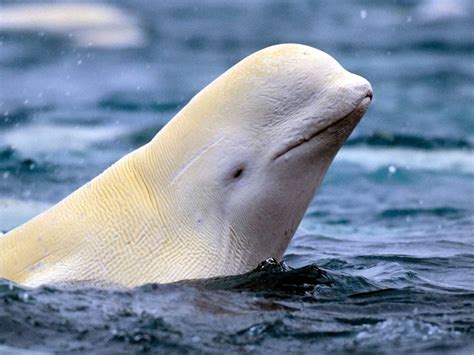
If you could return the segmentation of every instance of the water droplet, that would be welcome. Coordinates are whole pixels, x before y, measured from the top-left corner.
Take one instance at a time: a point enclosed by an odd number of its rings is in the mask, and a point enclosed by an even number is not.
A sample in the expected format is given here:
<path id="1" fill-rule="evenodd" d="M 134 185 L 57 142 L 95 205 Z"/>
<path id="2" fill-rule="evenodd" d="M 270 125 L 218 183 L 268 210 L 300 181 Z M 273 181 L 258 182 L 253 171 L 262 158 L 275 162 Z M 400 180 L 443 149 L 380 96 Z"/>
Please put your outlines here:
<path id="1" fill-rule="evenodd" d="M 366 19 L 367 15 L 367 11 L 365 9 L 361 9 L 363 10 L 360 10 L 360 15 L 361 19 Z"/>
<path id="2" fill-rule="evenodd" d="M 397 169 L 394 165 L 390 165 L 388 168 L 388 171 L 390 175 L 392 175 L 396 173 Z"/>

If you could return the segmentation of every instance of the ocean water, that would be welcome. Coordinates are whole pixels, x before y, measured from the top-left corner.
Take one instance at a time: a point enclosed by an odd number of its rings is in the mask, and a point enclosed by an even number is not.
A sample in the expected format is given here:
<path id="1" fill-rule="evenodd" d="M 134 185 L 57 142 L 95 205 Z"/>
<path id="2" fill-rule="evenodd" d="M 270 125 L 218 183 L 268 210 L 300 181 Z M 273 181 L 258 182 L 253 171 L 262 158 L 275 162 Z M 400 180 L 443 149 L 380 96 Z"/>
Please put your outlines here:
<path id="1" fill-rule="evenodd" d="M 240 352 L 245 353 L 413 353 L 473 353 L 474 349 L 474 7 L 470 0 L 328 1 L 145 1 L 84 2 L 79 9 L 73 2 L 51 2 L 61 9 L 62 19 L 51 15 L 55 10 L 43 1 L 1 1 L 0 6 L 0 231 L 5 232 L 36 215 L 85 183 L 125 154 L 148 141 L 200 89 L 246 55 L 272 44 L 295 41 L 323 49 L 352 71 L 371 80 L 375 95 L 370 109 L 334 161 L 319 192 L 311 204 L 284 258 L 287 266 L 269 262 L 249 274 L 222 279 L 193 281 L 169 285 L 147 285 L 132 290 L 62 289 L 51 287 L 28 289 L 0 280 L 0 354 L 29 349 L 30 353 L 73 352 L 130 353 L 145 351 L 156 353 Z"/>

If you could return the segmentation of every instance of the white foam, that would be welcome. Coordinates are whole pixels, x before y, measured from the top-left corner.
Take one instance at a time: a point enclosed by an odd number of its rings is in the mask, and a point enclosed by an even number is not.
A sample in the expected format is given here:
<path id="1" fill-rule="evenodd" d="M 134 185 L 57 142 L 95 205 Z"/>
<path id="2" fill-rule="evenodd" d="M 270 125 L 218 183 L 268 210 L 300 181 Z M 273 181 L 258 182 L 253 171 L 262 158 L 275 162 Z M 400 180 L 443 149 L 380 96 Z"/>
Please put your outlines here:
<path id="1" fill-rule="evenodd" d="M 44 355 L 53 354 L 50 352 L 40 351 L 23 349 L 21 348 L 12 347 L 4 345 L 0 345 L 0 354 L 5 355 Z"/>
<path id="2" fill-rule="evenodd" d="M 401 148 L 380 148 L 374 147 L 370 148 L 364 147 L 352 147 L 348 148 L 343 148 L 338 154 L 336 158 L 336 162 L 340 162 L 356 164 L 368 170 L 376 170 L 382 168 L 386 168 L 389 173 L 394 174 L 398 168 L 413 170 L 448 171 L 474 174 L 474 152 L 471 150 L 428 150 Z"/>
<path id="3" fill-rule="evenodd" d="M 433 22 L 459 18 L 468 17 L 470 9 L 469 8 L 470 5 L 468 1 L 462 0 L 425 0 L 420 4 L 416 10 L 416 13 L 421 20 L 428 22 Z"/>
<path id="4" fill-rule="evenodd" d="M 42 31 L 67 36 L 79 47 L 107 47 L 111 48 L 122 47 L 139 47 L 144 45 L 146 41 L 145 35 L 139 26 L 136 18 L 122 9 L 106 4 L 81 3 L 59 3 L 17 4 L 3 5 L 0 14 L 0 30 L 31 31 Z"/>
<path id="5" fill-rule="evenodd" d="M 405 344 L 416 341 L 422 341 L 424 342 L 440 340 L 448 338 L 457 337 L 462 334 L 452 330 L 445 330 L 436 325 L 417 319 L 402 319 L 390 318 L 386 320 L 373 325 L 365 325 L 361 326 L 361 331 L 355 336 L 355 342 L 366 345 L 377 345 L 382 341 L 388 344 Z"/>
<path id="6" fill-rule="evenodd" d="M 118 127 L 74 127 L 63 125 L 46 125 L 32 124 L 34 125 L 23 126 L 2 132 L 0 132 L 0 142 L 4 145 L 10 146 L 23 156 L 34 157 L 41 156 L 45 154 L 63 151 L 84 151 L 91 146 L 95 144 L 109 141 L 123 133 L 122 129 Z"/>

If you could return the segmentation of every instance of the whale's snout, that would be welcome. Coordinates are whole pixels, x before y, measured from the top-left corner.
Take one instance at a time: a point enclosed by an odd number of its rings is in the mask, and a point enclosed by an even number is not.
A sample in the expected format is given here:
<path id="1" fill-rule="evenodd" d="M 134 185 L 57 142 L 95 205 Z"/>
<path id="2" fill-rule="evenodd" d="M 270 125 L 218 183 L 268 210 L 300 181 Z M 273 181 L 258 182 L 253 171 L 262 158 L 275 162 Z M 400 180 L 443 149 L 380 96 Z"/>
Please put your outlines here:
<path id="1" fill-rule="evenodd" d="M 363 88 L 363 92 L 365 92 L 365 94 L 364 98 L 366 98 L 370 99 L 371 102 L 373 98 L 373 92 L 372 88 L 370 84 L 367 80 L 364 79 L 365 82 Z"/>
<path id="2" fill-rule="evenodd" d="M 371 101 L 373 98 L 373 92 L 371 87 L 367 92 L 365 97 L 370 99 Z"/>
<path id="3" fill-rule="evenodd" d="M 363 100 L 367 98 L 371 101 L 373 97 L 373 92 L 372 87 L 369 81 L 364 78 L 360 76 L 355 74 L 351 74 L 351 77 L 348 84 L 349 89 L 353 92 L 358 99 L 359 100 Z"/>

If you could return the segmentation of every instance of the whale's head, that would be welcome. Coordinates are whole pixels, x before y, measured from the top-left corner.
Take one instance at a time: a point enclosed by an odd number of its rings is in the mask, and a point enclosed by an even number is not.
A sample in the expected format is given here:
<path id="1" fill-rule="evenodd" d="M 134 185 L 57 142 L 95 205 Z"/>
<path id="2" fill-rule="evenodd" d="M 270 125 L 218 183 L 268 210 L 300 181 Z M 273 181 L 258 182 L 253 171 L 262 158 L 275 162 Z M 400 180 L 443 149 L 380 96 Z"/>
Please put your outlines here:
<path id="1" fill-rule="evenodd" d="M 371 85 L 364 79 L 345 70 L 330 56 L 316 49 L 301 45 L 287 44 L 267 48 L 246 58 L 223 74 L 199 93 L 145 146 L 129 154 L 99 176 L 50 209 L 0 238 L 0 276 L 31 286 L 48 283 L 134 286 L 149 282 L 164 282 L 241 273 L 251 269 L 267 258 L 281 258 L 335 155 L 367 109 L 372 97 Z"/>
<path id="2" fill-rule="evenodd" d="M 198 277 L 237 273 L 249 270 L 266 258 L 281 258 L 335 155 L 366 111 L 372 99 L 372 90 L 368 80 L 347 71 L 334 59 L 322 51 L 304 45 L 286 44 L 266 48 L 246 58 L 222 75 L 197 95 L 155 139 L 157 143 L 173 130 L 174 162 L 167 180 L 178 203 L 173 208 L 180 217 L 178 223 L 186 229 L 197 241 L 189 244 L 194 259 L 208 259 L 192 265 L 193 271 L 187 271 L 185 277 Z"/>

